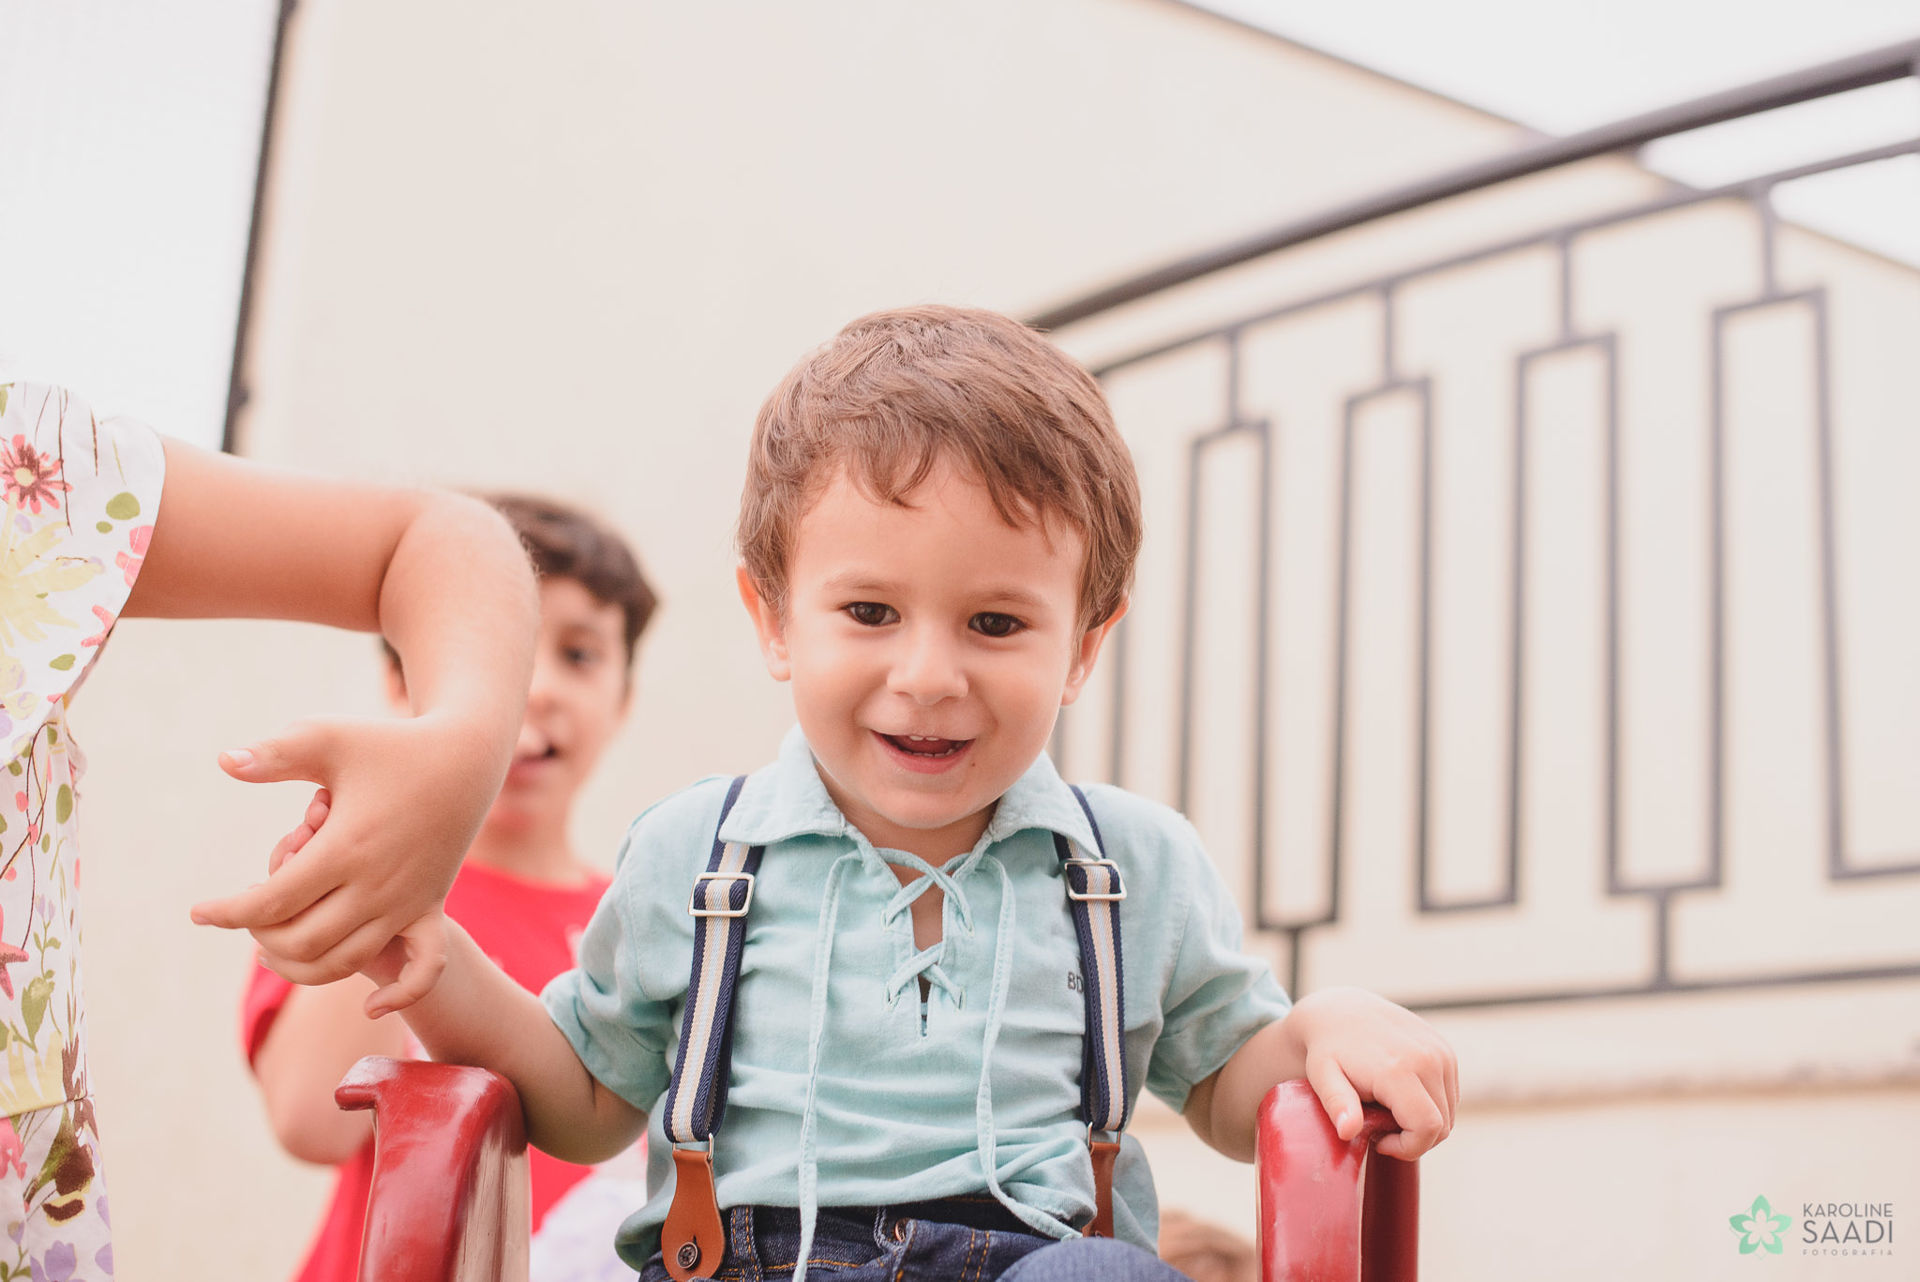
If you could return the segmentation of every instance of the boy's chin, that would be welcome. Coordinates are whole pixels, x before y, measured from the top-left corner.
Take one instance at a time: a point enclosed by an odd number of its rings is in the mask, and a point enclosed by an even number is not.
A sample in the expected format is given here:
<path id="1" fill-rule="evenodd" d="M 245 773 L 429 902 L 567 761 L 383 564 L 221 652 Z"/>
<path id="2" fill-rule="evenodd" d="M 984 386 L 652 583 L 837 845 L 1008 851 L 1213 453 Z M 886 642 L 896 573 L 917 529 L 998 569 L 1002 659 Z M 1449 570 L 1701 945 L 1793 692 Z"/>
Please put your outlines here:
<path id="1" fill-rule="evenodd" d="M 497 837 L 513 837 L 524 836 L 541 825 L 546 809 L 532 798 L 518 799 L 503 794 L 488 811 L 482 825 L 483 829 Z"/>

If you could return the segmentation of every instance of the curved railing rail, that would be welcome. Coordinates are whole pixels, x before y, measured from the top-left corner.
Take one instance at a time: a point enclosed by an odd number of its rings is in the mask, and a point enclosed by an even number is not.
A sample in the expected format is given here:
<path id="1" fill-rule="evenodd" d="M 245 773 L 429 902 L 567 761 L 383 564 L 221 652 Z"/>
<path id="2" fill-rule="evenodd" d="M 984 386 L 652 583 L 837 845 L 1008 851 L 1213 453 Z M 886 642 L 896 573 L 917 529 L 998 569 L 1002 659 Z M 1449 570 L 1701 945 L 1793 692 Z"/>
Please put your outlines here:
<path id="1" fill-rule="evenodd" d="M 1813 620 L 1802 673 L 1814 750 L 1804 788 L 1810 814 L 1806 854 L 1822 888 L 1875 884 L 1904 894 L 1920 880 L 1920 855 L 1860 854 L 1850 841 L 1845 713 L 1850 704 L 1836 511 L 1834 293 L 1799 265 L 1784 273 L 1774 190 L 1784 184 L 1920 154 L 1920 136 L 1699 189 L 1669 183 L 1651 197 L 1194 326 L 1185 304 L 1169 333 L 1093 363 L 1108 384 L 1165 361 L 1203 353 L 1219 382 L 1185 413 L 1183 519 L 1179 577 L 1163 605 L 1172 622 L 1125 620 L 1110 647 L 1109 732 L 1067 768 L 1163 791 L 1128 775 L 1143 701 L 1161 698 L 1136 670 L 1135 628 L 1163 627 L 1159 653 L 1178 657 L 1165 701 L 1175 707 L 1168 799 L 1188 811 L 1200 786 L 1198 685 L 1210 664 L 1203 632 L 1227 627 L 1202 602 L 1203 538 L 1223 466 L 1249 493 L 1229 542 L 1252 549 L 1241 584 L 1254 635 L 1242 645 L 1247 712 L 1244 800 L 1254 928 L 1287 937 L 1293 988 L 1308 981 L 1313 938 L 1349 919 L 1357 854 L 1347 841 L 1356 814 L 1372 804 L 1355 772 L 1371 768 L 1352 743 L 1363 640 L 1382 645 L 1377 621 L 1360 616 L 1362 526 L 1355 507 L 1368 490 L 1366 417 L 1387 400 L 1413 406 L 1412 426 L 1395 438 L 1413 478 L 1396 494 L 1411 515 L 1405 565 L 1407 654 L 1365 660 L 1376 675 L 1402 662 L 1414 672 L 1404 723 L 1411 765 L 1406 878 L 1416 920 L 1494 918 L 1526 908 L 1530 759 L 1552 734 L 1586 734 L 1601 776 L 1592 787 L 1599 905 L 1643 904 L 1647 948 L 1624 979 L 1617 963 L 1580 978 L 1432 989 L 1411 976 L 1395 996 L 1434 1009 L 1920 976 L 1920 955 L 1899 940 L 1863 951 L 1872 961 L 1845 965 L 1779 950 L 1769 962 L 1688 967 L 1675 920 L 1683 905 L 1729 890 L 1730 723 L 1746 685 L 1730 689 L 1729 644 L 1737 631 Z M 1699 645 L 1701 761 L 1698 858 L 1686 873 L 1651 873 L 1624 850 L 1622 691 L 1635 676 L 1621 618 L 1637 605 L 1622 549 L 1636 484 L 1622 467 L 1624 342 L 1619 316 L 1590 316 L 1577 259 L 1591 244 L 1666 216 L 1718 205 L 1746 212 L 1757 251 L 1742 285 L 1724 289 L 1707 306 L 1703 422 L 1698 424 L 1699 519 L 1672 555 L 1700 562 L 1700 615 L 1673 645 Z M 1504 564 L 1477 570 L 1503 581 L 1502 868 L 1486 893 L 1449 893 L 1435 873 L 1430 822 L 1436 789 L 1434 630 L 1447 578 L 1436 567 L 1435 510 L 1438 502 L 1505 508 Z M 1032 323 L 1056 330 L 1129 307 L 1128 332 L 1138 335 L 1158 296 L 1226 270 L 1417 209 L 1712 124 L 1920 74 L 1920 39 L 1750 85 L 1457 169 L 1145 272 L 1044 311 Z M 1283 425 L 1247 396 L 1251 343 L 1281 326 L 1371 303 L 1379 310 L 1373 376 L 1346 390 L 1322 479 L 1338 517 L 1325 526 L 1334 563 L 1324 616 L 1277 620 L 1275 547 L 1286 544 L 1275 510 Z M 1435 452 L 1453 426 L 1436 420 L 1436 399 L 1447 376 L 1405 356 L 1401 299 L 1435 279 L 1529 254 L 1551 259 L 1552 324 L 1508 354 L 1508 465 L 1471 492 L 1435 475 Z M 1319 911 L 1278 911 L 1273 792 L 1275 660 L 1302 626 L 1331 633 L 1324 789 Z M 1786 501 L 1750 489 L 1752 466 L 1729 479 L 1729 431 L 1742 395 L 1730 367 L 1729 335 L 1758 316 L 1804 324 L 1809 410 L 1803 432 L 1771 457 L 1806 484 Z M 1535 590 L 1543 534 L 1587 550 L 1595 599 L 1582 617 L 1598 640 L 1589 678 L 1602 713 L 1575 729 L 1538 725 L 1542 671 L 1555 670 L 1554 638 L 1569 635 Z M 1593 423 L 1584 464 L 1543 489 L 1533 453 L 1558 449 L 1534 389 L 1540 371 L 1563 357 L 1591 362 Z M 1730 521 L 1748 531 L 1755 515 L 1805 531 L 1786 559 L 1806 565 L 1805 583 L 1759 612 L 1748 602 L 1753 552 L 1730 540 Z M 1571 532 L 1568 511 L 1591 513 L 1591 526 Z M 1071 762 L 1074 735 L 1062 732 L 1055 749 Z M 1855 457 L 1880 437 L 1861 427 Z M 1677 440 L 1687 413 L 1671 409 Z"/>
<path id="2" fill-rule="evenodd" d="M 1029 323 L 1047 331 L 1067 326 L 1141 299 L 1263 257 L 1397 214 L 1603 155 L 1635 150 L 1653 141 L 1735 119 L 1912 76 L 1920 69 L 1920 38 L 1728 90 L 1565 137 L 1549 139 L 1287 223 L 1118 281 L 1040 312 Z"/>

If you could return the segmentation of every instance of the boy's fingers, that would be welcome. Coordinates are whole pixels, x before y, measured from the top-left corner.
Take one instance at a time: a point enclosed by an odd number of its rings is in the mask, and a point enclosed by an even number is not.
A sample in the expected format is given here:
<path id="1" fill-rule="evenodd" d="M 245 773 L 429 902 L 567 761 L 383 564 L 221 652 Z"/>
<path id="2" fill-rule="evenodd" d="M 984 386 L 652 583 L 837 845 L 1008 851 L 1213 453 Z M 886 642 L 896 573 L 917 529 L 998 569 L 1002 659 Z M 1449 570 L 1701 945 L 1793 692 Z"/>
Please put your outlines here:
<path id="1" fill-rule="evenodd" d="M 428 994 L 438 981 L 447 963 L 444 934 L 425 925 L 431 918 L 422 918 L 409 926 L 399 937 L 405 942 L 406 959 L 400 972 L 393 982 L 378 989 L 367 998 L 366 1011 L 371 1019 L 406 1008 Z"/>
<path id="2" fill-rule="evenodd" d="M 1408 1160 L 1416 1158 L 1435 1147 L 1446 1135 L 1450 1129 L 1443 1103 L 1422 1083 L 1416 1079 L 1405 1085 L 1383 1092 L 1380 1102 L 1391 1110 L 1400 1131 L 1379 1141 L 1375 1148 L 1385 1155 Z"/>
<path id="3" fill-rule="evenodd" d="M 1342 1140 L 1351 1140 L 1359 1132 L 1363 1119 L 1359 1097 L 1338 1064 L 1328 1057 L 1310 1061 L 1307 1066 L 1307 1078 L 1327 1115 L 1333 1122 L 1336 1132 Z"/>

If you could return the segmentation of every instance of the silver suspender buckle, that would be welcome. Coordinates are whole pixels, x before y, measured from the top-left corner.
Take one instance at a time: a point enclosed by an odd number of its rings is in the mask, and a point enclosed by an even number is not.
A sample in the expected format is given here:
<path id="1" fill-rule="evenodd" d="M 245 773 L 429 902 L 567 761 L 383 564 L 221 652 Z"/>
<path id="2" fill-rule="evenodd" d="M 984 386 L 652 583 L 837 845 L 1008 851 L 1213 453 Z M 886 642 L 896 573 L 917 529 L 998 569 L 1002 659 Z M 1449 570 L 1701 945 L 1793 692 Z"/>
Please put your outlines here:
<path id="1" fill-rule="evenodd" d="M 1083 891 L 1076 888 L 1070 872 L 1066 880 L 1066 890 L 1069 899 L 1078 902 L 1118 902 L 1128 897 L 1117 866 L 1112 860 L 1100 859 L 1070 858 L 1062 865 L 1067 869 L 1101 867 L 1109 869 L 1113 889 L 1105 892 Z"/>
<path id="2" fill-rule="evenodd" d="M 741 918 L 747 916 L 752 902 L 756 879 L 754 873 L 703 872 L 698 875 L 691 894 L 687 910 L 690 916 L 697 918 Z M 746 886 L 746 897 L 738 908 L 728 906 L 708 907 L 702 905 L 702 883 L 717 882 L 744 882 Z"/>

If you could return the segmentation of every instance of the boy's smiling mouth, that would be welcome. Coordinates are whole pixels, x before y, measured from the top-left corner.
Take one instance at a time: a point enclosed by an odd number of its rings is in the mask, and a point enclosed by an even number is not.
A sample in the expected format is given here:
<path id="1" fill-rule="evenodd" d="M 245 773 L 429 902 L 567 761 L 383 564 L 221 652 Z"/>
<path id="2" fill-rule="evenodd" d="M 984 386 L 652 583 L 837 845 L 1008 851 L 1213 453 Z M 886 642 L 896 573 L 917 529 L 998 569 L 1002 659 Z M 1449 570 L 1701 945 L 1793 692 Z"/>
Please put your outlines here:
<path id="1" fill-rule="evenodd" d="M 885 747 L 889 756 L 908 769 L 924 772 L 935 772 L 945 769 L 961 758 L 973 744 L 974 740 L 900 734 L 896 735 L 873 731 L 874 735 Z"/>

